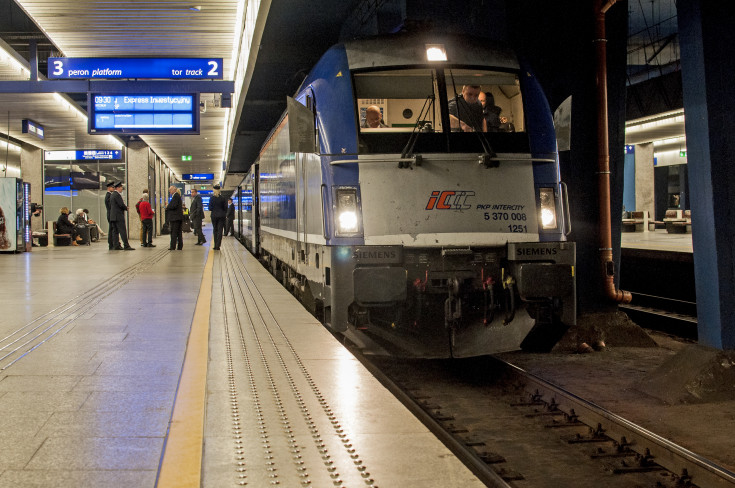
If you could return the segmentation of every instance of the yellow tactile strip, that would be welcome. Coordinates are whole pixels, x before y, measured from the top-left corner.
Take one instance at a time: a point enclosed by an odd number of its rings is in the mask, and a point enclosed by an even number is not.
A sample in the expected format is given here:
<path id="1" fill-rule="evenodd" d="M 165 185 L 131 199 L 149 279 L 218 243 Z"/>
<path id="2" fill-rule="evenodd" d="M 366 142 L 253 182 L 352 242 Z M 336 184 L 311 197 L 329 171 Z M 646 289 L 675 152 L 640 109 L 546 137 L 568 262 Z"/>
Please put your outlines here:
<path id="1" fill-rule="evenodd" d="M 157 484 L 157 488 L 190 487 L 199 487 L 201 479 L 202 451 L 203 439 L 208 350 L 208 339 L 213 277 L 213 258 L 211 249 L 206 263 L 188 342 L 180 381 L 175 401 L 169 433 L 166 441 Z"/>

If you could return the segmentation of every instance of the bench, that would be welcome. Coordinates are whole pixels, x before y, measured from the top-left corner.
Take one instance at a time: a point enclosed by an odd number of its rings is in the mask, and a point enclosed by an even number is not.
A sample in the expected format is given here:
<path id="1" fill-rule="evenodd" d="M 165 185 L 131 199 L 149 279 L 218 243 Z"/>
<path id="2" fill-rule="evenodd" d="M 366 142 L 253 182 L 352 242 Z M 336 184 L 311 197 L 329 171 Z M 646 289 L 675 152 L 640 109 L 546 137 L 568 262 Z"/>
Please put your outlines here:
<path id="1" fill-rule="evenodd" d="M 49 221 L 49 232 L 53 237 L 53 241 L 52 239 L 53 246 L 71 245 L 72 239 L 71 234 L 61 234 L 57 233 L 57 225 L 56 221 Z"/>
<path id="2" fill-rule="evenodd" d="M 682 210 L 670 209 L 666 211 L 663 220 L 659 221 L 657 220 L 649 221 L 649 230 L 651 230 L 651 226 L 653 226 L 653 230 L 658 229 L 665 229 L 667 222 L 673 222 L 677 221 L 682 220 Z"/>
<path id="3" fill-rule="evenodd" d="M 41 230 L 43 231 L 33 231 L 32 234 L 32 239 L 36 239 L 37 238 L 39 242 L 39 246 L 44 247 L 48 246 L 48 234 L 46 230 Z"/>
<path id="4" fill-rule="evenodd" d="M 666 227 L 667 233 L 678 234 L 691 233 L 691 210 L 685 210 L 681 216 L 681 217 L 674 218 L 666 221 Z"/>
<path id="5" fill-rule="evenodd" d="M 622 219 L 622 226 L 621 228 L 622 232 L 638 232 L 646 230 L 650 224 L 649 216 L 647 211 L 635 211 L 631 212 L 626 212 L 626 217 Z"/>

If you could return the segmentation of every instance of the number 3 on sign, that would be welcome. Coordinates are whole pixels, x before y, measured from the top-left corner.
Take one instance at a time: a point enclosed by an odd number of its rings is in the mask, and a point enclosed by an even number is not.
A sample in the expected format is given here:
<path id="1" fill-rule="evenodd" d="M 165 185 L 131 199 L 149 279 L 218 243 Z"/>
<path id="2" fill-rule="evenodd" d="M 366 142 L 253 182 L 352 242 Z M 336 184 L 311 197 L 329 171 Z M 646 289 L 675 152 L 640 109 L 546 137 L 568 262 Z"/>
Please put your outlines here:
<path id="1" fill-rule="evenodd" d="M 54 65 L 54 69 L 53 73 L 55 76 L 59 76 L 63 74 L 64 73 L 63 62 L 64 61 L 59 60 L 55 60 L 53 61 Z"/>

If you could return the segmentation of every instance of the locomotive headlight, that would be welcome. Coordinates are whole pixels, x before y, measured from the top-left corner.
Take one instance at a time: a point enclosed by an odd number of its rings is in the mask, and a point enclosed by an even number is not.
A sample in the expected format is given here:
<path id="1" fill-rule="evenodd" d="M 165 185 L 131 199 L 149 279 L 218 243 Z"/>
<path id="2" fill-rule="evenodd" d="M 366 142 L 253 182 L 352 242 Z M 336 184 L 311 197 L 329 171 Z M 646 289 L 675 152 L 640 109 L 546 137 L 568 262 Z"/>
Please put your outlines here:
<path id="1" fill-rule="evenodd" d="M 357 201 L 357 190 L 354 188 L 337 188 L 336 221 L 337 235 L 342 236 L 353 235 L 359 233 L 359 211 Z"/>
<path id="2" fill-rule="evenodd" d="M 541 208 L 540 213 L 542 228 L 545 229 L 553 229 L 557 227 L 556 206 L 556 202 L 553 188 L 539 188 L 540 198 L 540 206 Z"/>
<path id="3" fill-rule="evenodd" d="M 447 56 L 445 48 L 443 44 L 426 44 L 426 52 L 428 61 L 447 61 Z"/>

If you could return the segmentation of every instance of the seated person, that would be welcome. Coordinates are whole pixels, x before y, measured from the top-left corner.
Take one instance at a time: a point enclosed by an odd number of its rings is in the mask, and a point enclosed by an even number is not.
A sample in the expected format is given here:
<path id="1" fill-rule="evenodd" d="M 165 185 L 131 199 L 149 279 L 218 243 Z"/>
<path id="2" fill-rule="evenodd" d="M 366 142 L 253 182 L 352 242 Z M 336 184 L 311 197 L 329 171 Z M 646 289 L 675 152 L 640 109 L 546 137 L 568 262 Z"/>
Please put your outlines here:
<path id="1" fill-rule="evenodd" d="M 84 210 L 83 208 L 84 218 L 85 218 L 88 225 L 95 226 L 97 230 L 98 234 L 98 236 L 106 236 L 107 234 L 103 232 L 99 225 L 93 219 L 89 218 L 89 211 L 85 208 Z"/>
<path id="2" fill-rule="evenodd" d="M 476 85 L 464 85 L 462 89 L 462 94 L 458 97 L 452 98 L 449 102 L 448 107 L 452 131 L 475 132 L 487 132 L 487 127 L 486 122 L 483 116 L 483 110 L 478 98 L 481 91 L 481 87 Z"/>
<path id="3" fill-rule="evenodd" d="M 74 221 L 75 225 L 86 225 L 87 223 L 87 216 L 83 209 L 77 209 L 75 213 L 76 215 Z"/>
<path id="4" fill-rule="evenodd" d="M 75 226 L 69 220 L 69 209 L 66 207 L 62 207 L 60 210 L 60 215 L 56 223 L 56 230 L 57 234 L 67 234 L 71 235 L 71 242 L 73 246 L 79 246 L 78 241 L 82 240 L 81 236 L 77 234 Z"/>
<path id="5" fill-rule="evenodd" d="M 382 121 L 382 117 L 381 112 L 379 106 L 372 105 L 366 108 L 366 117 L 361 127 L 364 128 L 387 128 L 388 126 Z"/>

